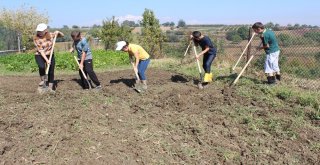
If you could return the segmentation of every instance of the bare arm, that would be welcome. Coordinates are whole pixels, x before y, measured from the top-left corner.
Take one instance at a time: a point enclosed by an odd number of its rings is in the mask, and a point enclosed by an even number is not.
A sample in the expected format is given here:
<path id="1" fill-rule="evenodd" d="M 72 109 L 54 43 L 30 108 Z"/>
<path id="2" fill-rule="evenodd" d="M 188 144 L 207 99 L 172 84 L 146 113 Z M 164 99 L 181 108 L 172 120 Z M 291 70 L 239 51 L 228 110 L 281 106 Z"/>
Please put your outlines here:
<path id="1" fill-rule="evenodd" d="M 134 65 L 136 69 L 138 69 L 138 65 L 140 60 L 139 59 L 139 52 L 134 52 L 135 61 Z"/>
<path id="2" fill-rule="evenodd" d="M 79 68 L 80 66 L 80 69 L 83 69 L 83 65 L 86 57 L 86 54 L 83 50 L 80 62 L 79 66 L 80 64 Z"/>
<path id="3" fill-rule="evenodd" d="M 75 52 L 74 51 L 75 43 L 73 41 L 72 46 L 69 51 L 71 53 Z"/>
<path id="4" fill-rule="evenodd" d="M 211 49 L 207 46 L 204 50 L 197 55 L 197 58 L 201 58 L 199 57 L 203 55 L 206 53 Z"/>
<path id="5" fill-rule="evenodd" d="M 56 37 L 64 37 L 64 34 L 63 33 L 59 31 L 55 31 L 54 34 L 58 36 Z"/>
<path id="6" fill-rule="evenodd" d="M 40 44 L 36 43 L 38 42 L 34 40 L 34 44 L 35 44 L 37 50 L 40 54 L 45 60 L 47 64 L 50 64 L 50 62 L 46 56 L 45 54 L 45 50 L 39 48 L 41 47 Z"/>

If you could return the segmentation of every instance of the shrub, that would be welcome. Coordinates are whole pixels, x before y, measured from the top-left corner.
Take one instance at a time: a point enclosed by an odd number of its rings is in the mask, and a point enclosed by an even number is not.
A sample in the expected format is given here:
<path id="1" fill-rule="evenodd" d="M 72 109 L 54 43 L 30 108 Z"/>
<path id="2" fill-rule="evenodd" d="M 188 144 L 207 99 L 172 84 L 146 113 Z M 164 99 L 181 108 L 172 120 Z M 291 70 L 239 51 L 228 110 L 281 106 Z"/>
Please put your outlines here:
<path id="1" fill-rule="evenodd" d="M 298 103 L 303 106 L 311 106 L 316 107 L 314 106 L 318 105 L 318 103 L 316 97 L 311 95 L 312 94 L 301 94 L 297 99 Z"/>
<path id="2" fill-rule="evenodd" d="M 315 41 L 319 43 L 320 43 L 320 32 L 307 32 L 303 35 L 305 36 L 303 37 L 310 38 Z"/>
<path id="3" fill-rule="evenodd" d="M 237 34 L 232 36 L 232 41 L 235 43 L 239 43 L 242 39 L 240 35 Z"/>
<path id="4" fill-rule="evenodd" d="M 319 51 L 316 55 L 315 53 L 315 58 L 319 64 L 320 62 L 320 53 Z"/>
<path id="5" fill-rule="evenodd" d="M 10 71 L 21 72 L 34 72 L 38 70 L 38 67 L 35 61 L 33 53 L 27 53 L 25 54 L 14 54 L 0 57 L 0 64 L 4 65 L 6 70 Z M 94 50 L 93 52 L 92 50 L 94 68 L 103 68 L 117 66 L 125 65 L 129 63 L 129 59 L 127 54 L 123 52 L 110 51 L 98 50 Z M 76 70 L 79 68 L 78 67 L 71 54 L 67 52 L 58 52 L 55 54 L 56 66 L 56 70 Z"/>
<path id="6" fill-rule="evenodd" d="M 280 89 L 280 91 L 278 91 L 276 95 L 277 95 L 278 98 L 285 101 L 291 98 L 293 95 L 292 91 L 287 89 Z"/>

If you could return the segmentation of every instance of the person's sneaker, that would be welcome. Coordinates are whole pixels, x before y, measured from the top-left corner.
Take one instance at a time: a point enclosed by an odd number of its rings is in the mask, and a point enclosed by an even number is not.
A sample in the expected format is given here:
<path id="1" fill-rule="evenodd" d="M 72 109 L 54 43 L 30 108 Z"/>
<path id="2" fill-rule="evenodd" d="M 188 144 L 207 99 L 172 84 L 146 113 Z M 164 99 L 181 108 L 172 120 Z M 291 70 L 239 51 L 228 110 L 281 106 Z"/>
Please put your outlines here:
<path id="1" fill-rule="evenodd" d="M 44 81 L 41 81 L 39 84 L 39 86 L 44 86 Z"/>
<path id="2" fill-rule="evenodd" d="M 142 90 L 147 90 L 147 85 L 142 84 L 144 85 L 142 85 Z"/>
<path id="3" fill-rule="evenodd" d="M 50 88 L 48 88 L 47 91 L 51 94 L 55 94 L 56 93 L 55 90 L 54 90 Z"/>
<path id="4" fill-rule="evenodd" d="M 198 87 L 199 89 L 203 89 L 204 88 L 202 83 L 200 83 L 202 82 L 198 83 Z"/>
<path id="5" fill-rule="evenodd" d="M 267 83 L 270 85 L 275 85 L 276 83 L 276 77 L 274 76 L 268 76 L 267 79 Z"/>
<path id="6" fill-rule="evenodd" d="M 102 89 L 102 86 L 101 85 L 97 86 L 94 88 L 98 90 Z"/>
<path id="7" fill-rule="evenodd" d="M 279 81 L 281 81 L 281 75 L 276 75 L 276 79 Z"/>

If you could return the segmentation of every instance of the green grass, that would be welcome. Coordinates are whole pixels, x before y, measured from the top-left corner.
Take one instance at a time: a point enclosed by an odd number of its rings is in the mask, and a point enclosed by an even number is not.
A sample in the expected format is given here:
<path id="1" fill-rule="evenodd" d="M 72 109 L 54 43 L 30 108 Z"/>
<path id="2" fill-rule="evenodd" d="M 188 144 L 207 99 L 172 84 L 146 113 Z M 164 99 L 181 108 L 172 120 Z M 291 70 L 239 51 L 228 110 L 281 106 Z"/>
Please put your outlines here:
<path id="1" fill-rule="evenodd" d="M 35 61 L 34 53 L 23 53 L 21 54 L 13 54 L 4 56 L 0 56 L 0 75 L 6 74 L 23 73 L 32 73 L 38 71 L 38 67 Z M 119 51 L 113 51 L 95 50 L 92 52 L 93 56 L 93 63 L 95 69 L 101 69 L 119 67 L 124 66 L 129 64 L 129 59 L 127 53 Z M 55 69 L 59 71 L 75 71 L 78 67 L 71 53 L 65 52 L 57 52 L 55 55 L 55 62 L 56 64 Z M 75 55 L 77 54 L 72 54 Z"/>

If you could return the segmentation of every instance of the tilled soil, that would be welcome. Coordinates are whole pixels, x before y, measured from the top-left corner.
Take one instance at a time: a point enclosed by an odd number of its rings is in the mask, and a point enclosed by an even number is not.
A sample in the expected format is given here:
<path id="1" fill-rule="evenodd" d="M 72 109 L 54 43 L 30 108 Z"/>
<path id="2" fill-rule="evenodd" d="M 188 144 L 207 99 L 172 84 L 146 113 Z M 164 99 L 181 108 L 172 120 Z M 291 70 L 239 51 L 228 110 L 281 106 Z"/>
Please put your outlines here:
<path id="1" fill-rule="evenodd" d="M 229 113 L 240 107 L 251 108 L 255 109 L 254 117 L 267 118 L 269 113 L 276 113 L 285 118 L 287 113 L 260 102 L 241 97 L 235 93 L 234 89 L 213 83 L 199 91 L 195 79 L 179 74 L 150 68 L 147 73 L 148 79 L 148 90 L 143 93 L 138 93 L 132 88 L 134 75 L 131 70 L 107 72 L 97 74 L 102 84 L 102 90 L 83 90 L 79 84 L 79 75 L 56 75 L 57 85 L 55 94 L 37 94 L 37 85 L 40 78 L 33 76 L 0 76 L 0 164 L 161 164 L 318 164 L 320 159 L 317 148 L 310 148 L 310 142 L 319 145 L 320 132 L 313 132 L 308 129 L 300 130 L 298 139 L 293 140 L 280 138 L 267 132 L 249 130 L 247 125 Z"/>

